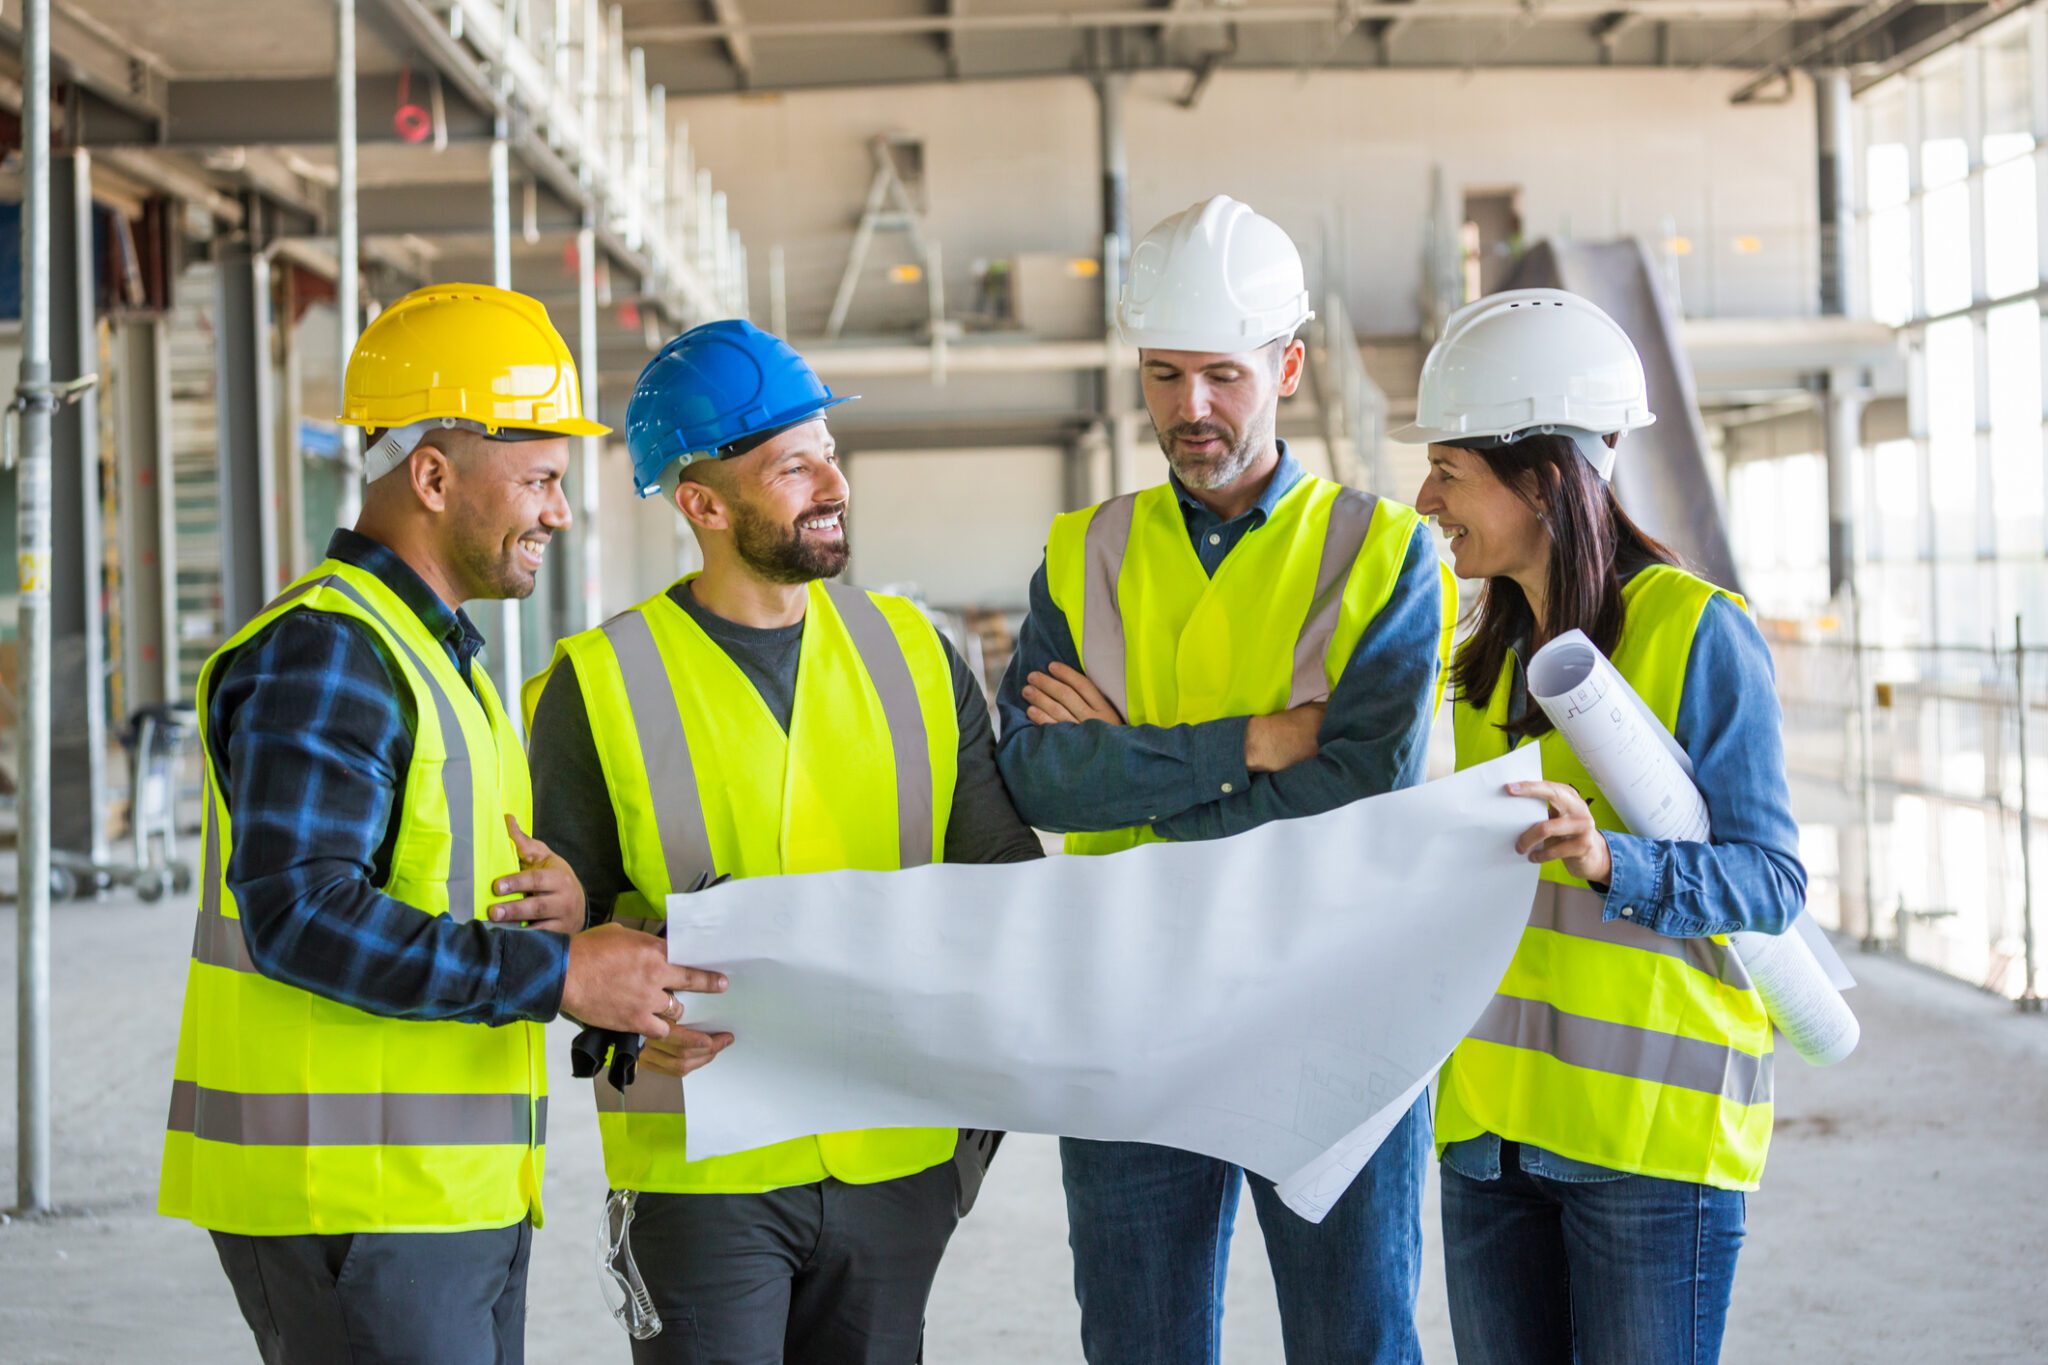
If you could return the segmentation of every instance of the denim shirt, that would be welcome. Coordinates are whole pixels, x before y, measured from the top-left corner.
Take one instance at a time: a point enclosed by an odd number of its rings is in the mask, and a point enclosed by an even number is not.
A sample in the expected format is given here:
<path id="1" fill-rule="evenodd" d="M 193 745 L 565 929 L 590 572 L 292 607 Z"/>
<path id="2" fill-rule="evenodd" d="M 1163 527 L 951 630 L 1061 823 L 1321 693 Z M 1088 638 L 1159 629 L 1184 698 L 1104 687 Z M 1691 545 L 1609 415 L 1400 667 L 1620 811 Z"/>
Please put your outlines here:
<path id="1" fill-rule="evenodd" d="M 1148 825 L 1164 839 L 1189 840 L 1230 836 L 1277 819 L 1315 814 L 1422 781 L 1436 677 L 1441 594 L 1437 557 L 1428 527 L 1418 524 L 1390 599 L 1362 636 L 1330 696 L 1315 757 L 1276 773 L 1248 774 L 1243 756 L 1248 716 L 1177 725 L 1112 725 L 1098 720 L 1037 726 L 1028 717 L 1022 690 L 1028 675 L 1057 661 L 1082 668 L 1065 615 L 1051 599 L 1043 561 L 1030 584 L 1030 608 L 997 698 L 1000 721 L 999 766 L 1019 812 L 1035 827 L 1054 832 L 1101 831 Z M 1274 476 L 1255 506 L 1225 522 L 1173 480 L 1195 554 L 1211 576 L 1242 540 L 1259 532 L 1281 500 L 1306 474 L 1282 441 Z"/>
<path id="2" fill-rule="evenodd" d="M 1604 919 L 1626 916 L 1667 937 L 1689 937 L 1747 931 L 1783 933 L 1804 906 L 1806 882 L 1785 772 L 1781 716 L 1769 648 L 1750 616 L 1726 598 L 1715 597 L 1702 616 L 1687 665 L 1675 737 L 1695 765 L 1695 781 L 1707 802 L 1712 828 L 1711 843 L 1647 839 L 1614 830 L 1606 833 L 1613 868 L 1605 893 Z M 1521 1144 L 1520 1165 L 1527 1173 L 1567 1182 L 1615 1179 L 1627 1174 Z M 1452 1144 L 1444 1151 L 1444 1162 L 1469 1179 L 1487 1180 L 1499 1177 L 1501 1139 L 1488 1134 Z"/>

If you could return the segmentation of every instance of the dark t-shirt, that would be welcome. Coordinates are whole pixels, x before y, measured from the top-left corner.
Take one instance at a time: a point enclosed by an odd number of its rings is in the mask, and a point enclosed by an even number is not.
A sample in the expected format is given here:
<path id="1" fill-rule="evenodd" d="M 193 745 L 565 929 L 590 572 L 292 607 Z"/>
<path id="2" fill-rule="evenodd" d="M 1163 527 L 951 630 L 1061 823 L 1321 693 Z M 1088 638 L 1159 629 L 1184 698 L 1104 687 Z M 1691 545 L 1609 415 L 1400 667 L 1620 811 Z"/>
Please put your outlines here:
<path id="1" fill-rule="evenodd" d="M 632 888 L 624 868 L 618 830 L 582 694 L 569 660 L 564 659 L 550 676 L 535 709 L 530 746 L 534 793 L 534 835 L 570 864 L 584 887 L 594 924 L 609 914 L 618 895 Z M 1016 812 L 996 767 L 990 714 L 979 684 L 948 641 L 941 639 L 951 670 L 960 738 L 957 780 L 946 833 L 943 862 L 990 863 L 1021 861 L 1044 856 L 1037 837 Z M 730 622 L 700 605 L 685 583 L 672 585 L 668 594 L 742 670 L 786 732 L 793 712 L 804 625 L 761 629 Z"/>

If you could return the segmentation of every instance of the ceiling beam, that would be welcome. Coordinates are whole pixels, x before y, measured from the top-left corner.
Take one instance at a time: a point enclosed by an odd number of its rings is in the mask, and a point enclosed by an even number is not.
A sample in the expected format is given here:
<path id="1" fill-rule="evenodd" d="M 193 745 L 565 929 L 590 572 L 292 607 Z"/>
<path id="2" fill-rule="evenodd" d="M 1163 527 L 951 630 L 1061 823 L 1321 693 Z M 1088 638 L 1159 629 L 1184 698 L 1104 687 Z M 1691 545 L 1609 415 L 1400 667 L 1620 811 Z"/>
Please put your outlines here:
<path id="1" fill-rule="evenodd" d="M 949 28 L 938 34 L 938 42 L 945 64 L 947 79 L 956 81 L 961 79 L 961 70 L 958 35 L 957 31 Z M 963 12 L 963 0 L 937 0 L 937 13 L 946 17 L 956 16 Z"/>
<path id="2" fill-rule="evenodd" d="M 336 134 L 334 81 L 327 78 L 245 80 L 177 79 L 168 85 L 161 122 L 154 128 L 130 119 L 98 116 L 89 108 L 78 121 L 77 146 L 127 146 L 196 150 L 224 146 L 332 146 Z M 431 75 L 415 75 L 401 95 L 399 76 L 386 74 L 358 78 L 358 143 L 405 143 L 393 120 L 402 102 L 417 105 L 432 118 L 438 109 L 441 134 L 451 141 L 481 141 L 491 137 L 491 119 L 456 90 L 444 90 L 437 100 Z"/>
<path id="3" fill-rule="evenodd" d="M 1284 25 L 1328 27 L 1334 14 L 1326 4 L 1228 8 L 1121 9 L 837 17 L 778 21 L 635 25 L 626 34 L 636 43 L 694 43 L 740 37 L 753 41 L 834 37 L 894 37 L 956 32 L 1084 31 Z M 1526 0 L 1432 0 L 1426 17 L 1448 19 L 1514 19 L 1584 23 L 1617 10 L 1652 18 L 1721 22 L 1825 17 L 1843 8 L 1836 0 L 1598 0 L 1550 0 L 1533 11 Z M 1415 17 L 1414 7 L 1399 0 L 1355 0 L 1343 17 L 1361 21 Z"/>
<path id="4" fill-rule="evenodd" d="M 751 88 L 753 81 L 754 59 L 753 43 L 741 14 L 737 0 L 707 0 L 709 10 L 723 30 L 721 34 L 728 58 L 734 69 L 739 87 L 743 90 Z"/>

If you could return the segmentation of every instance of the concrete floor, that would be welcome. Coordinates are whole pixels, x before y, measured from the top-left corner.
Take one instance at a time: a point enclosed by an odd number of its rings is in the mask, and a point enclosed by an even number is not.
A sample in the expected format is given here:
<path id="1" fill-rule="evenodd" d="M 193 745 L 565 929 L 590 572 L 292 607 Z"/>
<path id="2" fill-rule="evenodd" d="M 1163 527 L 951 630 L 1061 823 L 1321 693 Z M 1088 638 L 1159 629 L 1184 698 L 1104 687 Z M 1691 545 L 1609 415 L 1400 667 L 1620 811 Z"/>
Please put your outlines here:
<path id="1" fill-rule="evenodd" d="M 1791 1059 L 1780 1070 L 1779 1127 L 1764 1191 L 1750 1200 L 1750 1229 L 1726 1356 L 1730 1362 L 2048 1362 L 2048 1020 L 1886 960 L 1853 961 L 1865 984 L 1851 997 L 1865 1026 L 1862 1051 L 1842 1067 L 1818 1073 Z M 254 1353 L 204 1234 L 153 1215 L 155 1177 L 191 922 L 189 907 L 116 902 L 58 907 L 55 930 L 57 1218 L 0 1226 L 0 1362 L 254 1361 Z M 928 1359 L 940 1365 L 1011 1365 L 1079 1360 L 1055 1148 L 1050 1138 L 1016 1137 L 1006 1144 L 977 1211 L 957 1235 L 931 1302 Z M 602 1309 L 591 1263 L 602 1177 L 592 1113 L 562 1069 L 552 1121 L 549 1181 L 551 1221 L 536 1241 L 528 1353 L 535 1363 L 626 1359 L 624 1338 Z M 1278 1326 L 1254 1218 L 1241 1221 L 1230 1282 L 1224 1358 L 1235 1365 L 1279 1360 Z M 1429 1361 L 1451 1362 L 1432 1192 L 1422 1320 Z M 0 1199 L 14 1170 L 13 1048 L 0 1057 Z M 14 918 L 0 912 L 0 975 L 13 981 Z M 551 1047 L 562 1058 L 569 1036 L 558 1025 Z"/>

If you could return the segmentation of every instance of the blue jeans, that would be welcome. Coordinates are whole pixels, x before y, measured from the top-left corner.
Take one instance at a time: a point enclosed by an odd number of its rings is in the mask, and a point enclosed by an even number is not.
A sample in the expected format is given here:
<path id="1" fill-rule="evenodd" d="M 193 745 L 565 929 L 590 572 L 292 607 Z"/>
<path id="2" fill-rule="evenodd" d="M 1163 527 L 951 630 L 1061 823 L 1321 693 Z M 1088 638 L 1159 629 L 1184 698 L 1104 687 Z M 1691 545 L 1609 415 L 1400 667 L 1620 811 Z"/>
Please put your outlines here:
<path id="1" fill-rule="evenodd" d="M 1281 1204 L 1272 1182 L 1213 1158 L 1146 1144 L 1062 1139 L 1061 1147 L 1084 1350 L 1090 1365 L 1214 1365 L 1218 1358 L 1228 1249 L 1242 1182 L 1249 1182 L 1274 1275 L 1287 1360 L 1297 1365 L 1418 1365 L 1422 1358 L 1413 1316 L 1421 1261 L 1420 1201 L 1431 1144 L 1426 1098 L 1409 1111 L 1322 1224 L 1309 1223 Z"/>
<path id="2" fill-rule="evenodd" d="M 1502 1143 L 1498 1179 L 1474 1179 L 1447 1162 L 1442 1167 L 1442 1212 L 1451 1321 L 1459 1365 L 1713 1365 L 1718 1360 L 1745 1218 L 1744 1194 L 1696 1184 L 1617 1172 L 1606 1178 L 1561 1179 L 1524 1171 L 1517 1143 Z"/>

